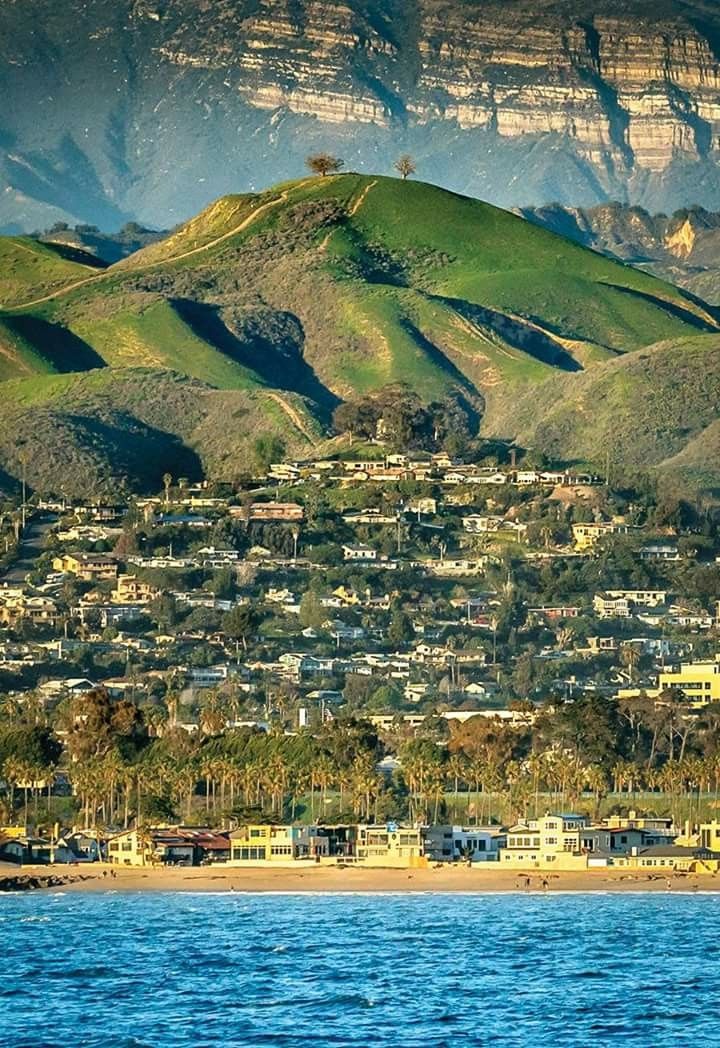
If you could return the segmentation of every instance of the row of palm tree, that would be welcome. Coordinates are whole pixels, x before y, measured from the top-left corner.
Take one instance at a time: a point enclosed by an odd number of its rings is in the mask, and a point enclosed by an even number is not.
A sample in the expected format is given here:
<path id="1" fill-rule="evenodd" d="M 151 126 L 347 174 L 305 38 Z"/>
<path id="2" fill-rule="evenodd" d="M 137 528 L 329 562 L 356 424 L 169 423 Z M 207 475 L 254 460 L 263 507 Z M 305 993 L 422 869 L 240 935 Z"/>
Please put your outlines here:
<path id="1" fill-rule="evenodd" d="M 81 819 L 87 827 L 139 825 L 147 812 L 157 810 L 158 800 L 165 801 L 167 813 L 185 821 L 204 815 L 211 823 L 225 822 L 242 809 L 265 813 L 266 817 L 296 819 L 301 802 L 307 804 L 311 821 L 326 816 L 331 799 L 335 811 L 362 821 L 376 820 L 381 799 L 391 786 L 406 787 L 409 820 L 438 822 L 451 803 L 457 813 L 462 792 L 465 796 L 465 815 L 479 824 L 497 815 L 515 819 L 538 813 L 544 806 L 562 810 L 591 793 L 596 814 L 607 793 L 634 795 L 644 790 L 667 796 L 673 811 L 677 800 L 714 792 L 716 802 L 720 795 L 720 754 L 706 758 L 692 757 L 671 761 L 656 769 L 631 761 L 617 761 L 609 778 L 598 766 L 588 766 L 568 752 L 553 750 L 532 754 L 527 758 L 501 761 L 494 757 L 407 749 L 394 783 L 377 771 L 372 753 L 364 752 L 349 763 L 339 763 L 322 751 L 309 761 L 291 760 L 280 751 L 246 761 L 228 755 L 192 754 L 183 759 L 158 758 L 126 763 L 117 751 L 70 765 L 69 773 Z M 1 768 L 9 794 L 9 808 L 13 811 L 20 791 L 26 824 L 32 804 L 37 822 L 40 797 L 46 789 L 49 800 L 55 769 L 9 757 Z"/>

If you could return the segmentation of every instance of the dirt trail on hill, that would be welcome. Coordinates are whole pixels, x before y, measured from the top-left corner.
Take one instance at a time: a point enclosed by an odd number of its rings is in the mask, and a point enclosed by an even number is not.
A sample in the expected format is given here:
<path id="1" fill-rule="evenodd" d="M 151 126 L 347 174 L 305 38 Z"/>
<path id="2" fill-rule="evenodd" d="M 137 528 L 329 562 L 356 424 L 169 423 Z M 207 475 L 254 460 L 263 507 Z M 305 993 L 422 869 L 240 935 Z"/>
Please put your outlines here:
<path id="1" fill-rule="evenodd" d="M 197 247 L 146 265 L 138 268 L 141 270 L 148 269 L 182 260 L 211 249 L 217 245 L 241 233 L 252 224 L 263 214 L 277 205 L 286 202 L 291 190 L 285 190 L 280 196 L 258 207 L 243 219 L 241 223 L 229 231 L 203 245 Z"/>
<path id="2" fill-rule="evenodd" d="M 350 209 L 349 214 L 352 218 L 357 213 L 364 203 L 370 190 L 377 185 L 377 179 L 368 184 L 361 193 Z"/>
<path id="3" fill-rule="evenodd" d="M 356 214 L 364 203 L 370 190 L 377 185 L 377 179 L 366 186 L 352 205 L 348 212 L 350 218 Z M 330 240 L 336 231 L 333 227 L 326 235 L 320 245 L 319 249 L 322 253 L 326 251 Z"/>
<path id="4" fill-rule="evenodd" d="M 244 231 L 263 214 L 274 207 L 287 201 L 291 190 L 287 189 L 280 196 L 259 206 L 238 225 L 229 231 L 203 245 L 137 268 L 140 271 L 173 263 L 206 251 Z M 95 282 L 113 274 L 115 270 L 111 269 L 101 274 L 78 281 L 39 298 L 24 303 L 2 306 L 8 310 L 22 310 L 47 302 L 85 285 Z"/>
<path id="5" fill-rule="evenodd" d="M 308 441 L 313 447 L 317 445 L 318 441 L 315 436 L 306 425 L 305 421 L 295 407 L 284 399 L 281 394 L 271 391 L 266 392 L 267 397 L 277 403 L 289 418 L 295 427 Z"/>

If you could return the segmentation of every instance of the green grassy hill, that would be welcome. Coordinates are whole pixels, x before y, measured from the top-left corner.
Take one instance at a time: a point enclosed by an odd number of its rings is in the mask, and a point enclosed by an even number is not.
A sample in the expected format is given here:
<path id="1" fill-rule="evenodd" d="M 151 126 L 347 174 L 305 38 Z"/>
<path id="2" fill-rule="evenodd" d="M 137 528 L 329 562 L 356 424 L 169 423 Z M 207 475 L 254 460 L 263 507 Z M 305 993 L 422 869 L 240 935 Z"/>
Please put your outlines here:
<path id="1" fill-rule="evenodd" d="M 96 274 L 105 264 L 90 254 L 66 245 L 44 243 L 29 237 L 0 237 L 0 306 L 28 302 Z"/>
<path id="2" fill-rule="evenodd" d="M 422 183 L 350 174 L 283 184 L 261 194 L 224 197 L 174 233 L 103 271 L 60 255 L 55 247 L 16 237 L 1 243 L 9 264 L 0 291 L 0 382 L 35 375 L 106 370 L 105 383 L 127 393 L 126 380 L 118 381 L 116 370 L 146 369 L 158 379 L 162 371 L 249 398 L 259 425 L 272 404 L 282 426 L 295 427 L 290 414 L 269 396 L 272 391 L 301 405 L 312 427 L 325 424 L 338 401 L 402 381 L 428 399 L 458 389 L 491 419 L 502 418 L 503 403 L 546 382 L 571 391 L 573 382 L 658 342 L 681 341 L 718 331 L 716 318 L 704 304 L 669 284 L 604 257 L 500 209 Z"/>
<path id="3" fill-rule="evenodd" d="M 7 382 L 0 386 L 5 396 L 0 416 L 0 461 L 10 477 L 21 474 L 20 450 L 32 448 L 27 460 L 27 480 L 32 487 L 43 492 L 81 496 L 113 492 L 120 485 L 134 491 L 159 487 L 164 472 L 195 478 L 208 475 L 232 481 L 251 467 L 254 440 L 261 435 L 276 435 L 284 441 L 291 455 L 309 455 L 324 435 L 301 397 L 262 390 L 221 390 L 167 370 L 138 368 L 97 370 L 79 374 L 43 376 Z"/>
<path id="4" fill-rule="evenodd" d="M 638 468 L 657 467 L 676 470 L 704 482 L 718 483 L 718 422 L 717 399 L 720 388 L 720 335 L 707 335 L 691 339 L 662 343 L 599 366 L 582 374 L 539 384 L 530 394 L 496 403 L 493 415 L 486 420 L 489 432 L 499 435 L 510 433 L 524 445 L 537 447 L 556 460 L 602 463 L 608 454 L 612 462 Z"/>

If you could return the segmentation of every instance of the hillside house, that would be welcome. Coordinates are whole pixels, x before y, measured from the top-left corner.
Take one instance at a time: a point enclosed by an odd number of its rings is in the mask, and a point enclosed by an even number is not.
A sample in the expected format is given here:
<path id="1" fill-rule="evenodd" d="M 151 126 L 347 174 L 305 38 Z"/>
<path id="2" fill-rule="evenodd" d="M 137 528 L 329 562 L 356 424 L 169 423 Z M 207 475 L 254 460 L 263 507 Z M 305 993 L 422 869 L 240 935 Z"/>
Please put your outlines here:
<path id="1" fill-rule="evenodd" d="M 361 544 L 344 544 L 342 547 L 344 561 L 350 561 L 371 562 L 378 560 L 378 552 L 371 547 Z"/>
<path id="2" fill-rule="evenodd" d="M 267 503 L 256 502 L 250 505 L 248 512 L 248 519 L 250 523 L 258 522 L 299 523 L 304 520 L 304 508 L 296 503 L 287 503 L 271 502 Z"/>
<path id="3" fill-rule="evenodd" d="M 110 555 L 90 553 L 75 553 L 73 554 L 64 554 L 53 559 L 53 567 L 55 571 L 69 573 L 84 581 L 96 583 L 106 581 L 114 581 L 118 574 L 118 567 L 116 559 Z"/>
<path id="4" fill-rule="evenodd" d="M 135 576 L 126 574 L 120 574 L 117 579 L 116 587 L 111 594 L 112 603 L 127 604 L 146 604 L 155 599 L 159 594 L 159 590 Z"/>
<path id="5" fill-rule="evenodd" d="M 598 542 L 609 537 L 628 534 L 630 530 L 628 526 L 622 523 L 599 522 L 574 524 L 572 528 L 574 542 L 576 547 L 580 551 L 591 550 Z"/>

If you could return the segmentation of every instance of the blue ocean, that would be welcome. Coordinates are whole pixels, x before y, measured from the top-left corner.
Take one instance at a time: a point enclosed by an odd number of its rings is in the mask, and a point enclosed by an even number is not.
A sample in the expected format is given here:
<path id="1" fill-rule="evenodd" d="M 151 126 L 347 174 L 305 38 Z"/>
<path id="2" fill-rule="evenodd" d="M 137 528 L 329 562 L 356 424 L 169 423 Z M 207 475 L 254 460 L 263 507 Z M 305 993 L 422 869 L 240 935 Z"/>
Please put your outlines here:
<path id="1" fill-rule="evenodd" d="M 720 980 L 720 896 L 668 894 L 445 895 L 181 894 L 57 894 L 0 895 L 2 1044 L 7 1048 L 137 1048 L 167 1046 L 357 1046 L 438 1048 L 462 1046 L 601 1046 L 619 1044 L 658 1048 L 720 1044 L 716 997 Z"/>

